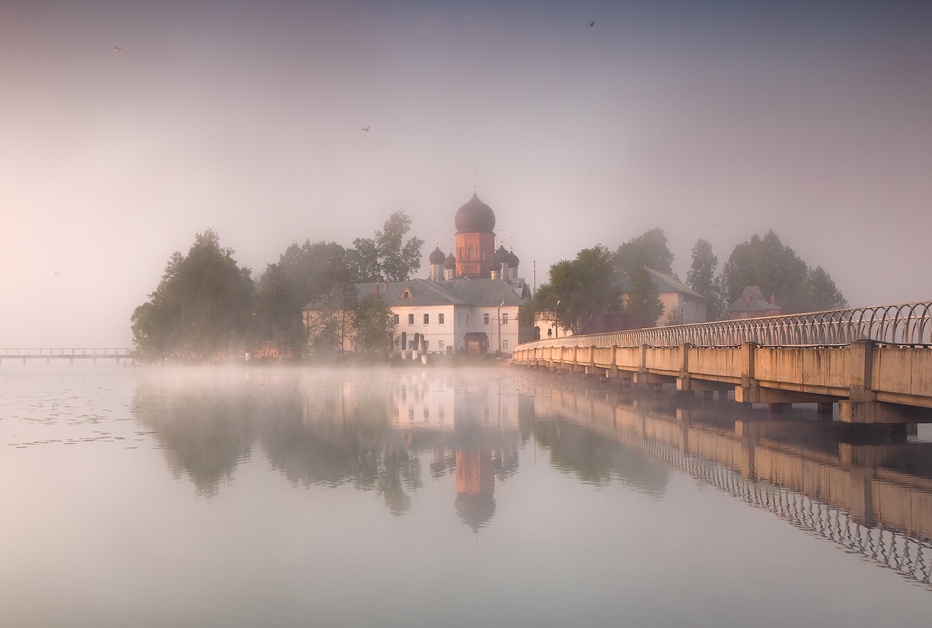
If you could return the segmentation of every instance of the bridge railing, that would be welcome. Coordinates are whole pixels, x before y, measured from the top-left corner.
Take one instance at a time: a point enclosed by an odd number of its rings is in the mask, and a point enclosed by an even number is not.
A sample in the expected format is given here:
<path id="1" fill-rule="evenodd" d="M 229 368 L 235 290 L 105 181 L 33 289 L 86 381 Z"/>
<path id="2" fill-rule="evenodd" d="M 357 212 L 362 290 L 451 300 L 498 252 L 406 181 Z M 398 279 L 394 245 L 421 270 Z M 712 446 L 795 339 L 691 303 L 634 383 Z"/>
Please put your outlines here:
<path id="1" fill-rule="evenodd" d="M 844 345 L 860 340 L 873 340 L 883 343 L 903 345 L 932 345 L 932 301 L 913 303 L 844 309 L 770 317 L 746 318 L 722 321 L 658 327 L 536 341 L 521 346 L 529 348 L 548 346 L 582 347 L 595 346 L 635 347 L 645 345 L 660 347 L 687 344 L 698 346 L 736 346 L 750 342 L 768 346 L 807 346 Z"/>
<path id="2" fill-rule="evenodd" d="M 125 348 L 75 348 L 71 347 L 61 348 L 19 348 L 0 348 L 0 357 L 13 358 L 18 357 L 29 358 L 45 357 L 49 358 L 70 357 L 77 358 L 100 357 L 120 357 L 131 358 L 133 349 Z"/>

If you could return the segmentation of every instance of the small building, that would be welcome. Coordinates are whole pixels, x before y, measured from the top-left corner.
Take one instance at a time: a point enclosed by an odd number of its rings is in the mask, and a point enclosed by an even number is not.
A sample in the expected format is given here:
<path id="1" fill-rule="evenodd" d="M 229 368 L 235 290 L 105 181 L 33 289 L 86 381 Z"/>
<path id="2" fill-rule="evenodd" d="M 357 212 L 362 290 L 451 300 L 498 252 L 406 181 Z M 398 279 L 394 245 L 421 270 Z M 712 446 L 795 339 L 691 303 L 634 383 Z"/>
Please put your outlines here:
<path id="1" fill-rule="evenodd" d="M 657 290 L 664 309 L 656 321 L 651 322 L 648 326 L 663 325 L 674 319 L 679 324 L 701 323 L 708 321 L 707 310 L 707 299 L 675 278 L 650 268 L 645 267 L 653 285 Z M 631 287 L 630 278 L 622 277 L 621 282 L 622 301 L 626 303 Z"/>
<path id="2" fill-rule="evenodd" d="M 728 320 L 743 318 L 747 318 L 771 316 L 776 316 L 782 314 L 782 308 L 775 303 L 775 295 L 771 294 L 769 301 L 764 299 L 763 295 L 759 286 L 746 286 L 740 297 L 729 306 L 726 311 L 726 316 Z"/>

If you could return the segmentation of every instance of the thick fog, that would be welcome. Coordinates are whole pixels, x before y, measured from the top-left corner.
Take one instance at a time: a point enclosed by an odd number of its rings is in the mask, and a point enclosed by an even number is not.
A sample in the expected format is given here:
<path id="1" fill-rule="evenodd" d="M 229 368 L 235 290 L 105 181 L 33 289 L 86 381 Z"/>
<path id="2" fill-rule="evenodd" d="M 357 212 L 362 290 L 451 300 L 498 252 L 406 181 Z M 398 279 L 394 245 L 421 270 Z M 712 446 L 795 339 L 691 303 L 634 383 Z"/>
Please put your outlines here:
<path id="1" fill-rule="evenodd" d="M 293 242 L 331 240 L 349 246 L 356 237 L 370 237 L 393 211 L 408 212 L 426 255 L 435 247 L 451 249 L 454 213 L 474 191 L 496 211 L 496 234 L 521 258 L 520 274 L 533 284 L 545 283 L 549 266 L 599 242 L 611 249 L 655 226 L 664 229 L 679 277 L 684 278 L 696 239 L 708 239 L 722 265 L 736 245 L 772 228 L 810 267 L 824 266 L 853 307 L 932 298 L 926 254 L 932 223 L 929 201 L 929 167 L 932 162 L 932 10 L 919 3 L 714 3 L 693 3 L 437 2 L 22 2 L 14 0 L 0 10 L 0 214 L 4 231 L 0 253 L 0 346 L 131 346 L 130 315 L 156 287 L 172 251 L 186 252 L 196 233 L 212 227 L 256 277 Z"/>

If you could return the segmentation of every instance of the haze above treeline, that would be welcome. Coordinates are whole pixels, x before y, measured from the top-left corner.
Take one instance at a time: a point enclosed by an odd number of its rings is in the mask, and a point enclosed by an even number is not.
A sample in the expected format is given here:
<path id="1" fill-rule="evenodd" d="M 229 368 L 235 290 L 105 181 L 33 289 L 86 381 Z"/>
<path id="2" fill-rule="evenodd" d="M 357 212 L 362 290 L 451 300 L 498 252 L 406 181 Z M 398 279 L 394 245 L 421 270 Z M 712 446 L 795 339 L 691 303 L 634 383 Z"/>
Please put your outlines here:
<path id="1" fill-rule="evenodd" d="M 450 250 L 455 210 L 469 199 L 474 186 L 496 213 L 498 237 L 521 258 L 521 274 L 532 284 L 545 284 L 549 267 L 601 242 L 611 250 L 657 226 L 664 230 L 679 278 L 685 279 L 695 240 L 707 239 L 722 264 L 737 244 L 772 230 L 812 268 L 826 268 L 852 306 L 927 300 L 932 293 L 924 256 L 932 226 L 927 166 L 932 162 L 932 4 L 916 2 L 615 2 L 343 2 L 282 0 L 190 3 L 17 1 L 4 3 L 0 25 L 0 131 L 0 212 L 5 230 L 0 252 L 0 346 L 130 346 L 129 316 L 155 287 L 171 250 L 187 251 L 194 234 L 212 228 L 256 276 L 293 242 L 350 242 L 374 232 L 395 210 L 407 213 L 426 250 Z"/>

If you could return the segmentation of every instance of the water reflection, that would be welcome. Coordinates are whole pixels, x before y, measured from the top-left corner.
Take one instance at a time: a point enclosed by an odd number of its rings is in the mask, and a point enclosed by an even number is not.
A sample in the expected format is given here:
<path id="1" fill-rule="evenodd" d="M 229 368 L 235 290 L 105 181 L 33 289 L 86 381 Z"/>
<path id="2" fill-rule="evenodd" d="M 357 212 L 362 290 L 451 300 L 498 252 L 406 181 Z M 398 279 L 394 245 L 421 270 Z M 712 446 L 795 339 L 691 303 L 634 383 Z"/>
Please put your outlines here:
<path id="1" fill-rule="evenodd" d="M 175 477 L 188 477 L 199 495 L 213 497 L 235 477 L 236 468 L 259 448 L 274 469 L 294 487 L 350 485 L 381 497 L 387 511 L 399 516 L 408 513 L 425 482 L 453 476 L 452 507 L 460 521 L 475 532 L 495 519 L 497 487 L 518 472 L 520 453 L 528 442 L 548 452 L 552 467 L 585 483 L 603 487 L 615 481 L 652 499 L 663 499 L 674 469 L 713 485 L 747 503 L 928 585 L 932 571 L 932 443 L 915 442 L 904 429 L 815 421 L 816 413 L 792 412 L 780 419 L 735 403 L 671 396 L 651 397 L 547 375 L 436 370 L 428 372 L 368 371 L 361 377 L 351 373 L 293 369 L 248 369 L 236 371 L 165 371 L 146 379 L 138 388 L 133 408 L 137 418 L 155 436 Z"/>
<path id="2" fill-rule="evenodd" d="M 712 485 L 753 506 L 768 510 L 779 518 L 929 586 L 932 576 L 932 445 L 911 437 L 916 426 L 858 425 L 816 420 L 816 411 L 792 411 L 782 421 L 764 411 L 729 402 L 710 402 L 677 395 L 653 396 L 636 394 L 562 378 L 529 376 L 522 381 L 534 398 L 538 420 L 547 423 L 556 415 L 589 434 L 581 440 L 598 436 L 627 446 Z M 624 473 L 622 478 L 646 478 L 645 473 Z M 598 449 L 589 447 L 593 459 L 599 460 Z"/>
<path id="3" fill-rule="evenodd" d="M 133 404 L 136 417 L 156 438 L 175 477 L 188 476 L 200 496 L 215 497 L 223 483 L 232 481 L 237 465 L 250 457 L 257 442 L 273 467 L 295 486 L 350 484 L 360 490 L 376 492 L 392 514 L 404 514 L 411 508 L 412 496 L 425 484 L 419 453 L 431 452 L 430 474 L 435 480 L 453 471 L 456 479 L 456 512 L 474 531 L 488 522 L 495 510 L 494 489 L 496 480 L 503 481 L 517 470 L 519 443 L 528 437 L 520 431 L 520 414 L 530 415 L 532 408 L 505 380 L 463 371 L 436 372 L 399 377 L 395 372 L 368 371 L 363 378 L 318 370 L 260 369 L 241 371 L 162 371 L 142 381 Z"/>

